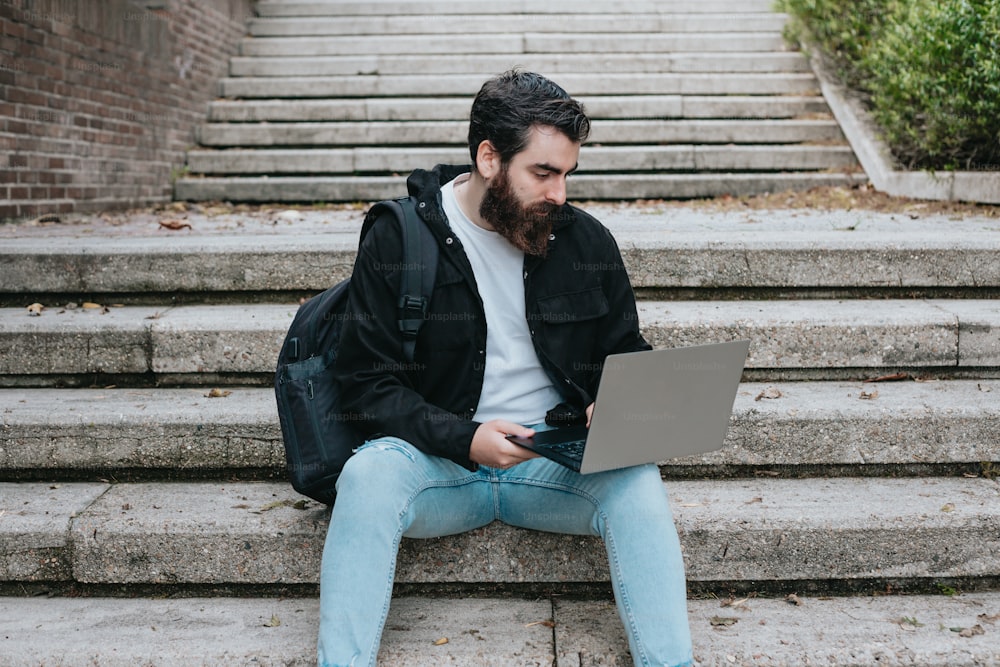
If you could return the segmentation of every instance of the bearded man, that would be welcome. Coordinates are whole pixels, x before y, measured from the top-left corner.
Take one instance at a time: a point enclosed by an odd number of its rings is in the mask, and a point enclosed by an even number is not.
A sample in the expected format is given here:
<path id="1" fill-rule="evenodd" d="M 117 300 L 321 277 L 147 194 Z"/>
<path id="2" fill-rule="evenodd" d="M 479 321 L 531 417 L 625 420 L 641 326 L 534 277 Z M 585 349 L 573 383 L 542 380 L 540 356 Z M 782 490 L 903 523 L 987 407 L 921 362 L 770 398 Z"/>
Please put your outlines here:
<path id="1" fill-rule="evenodd" d="M 405 362 L 397 315 L 402 248 L 399 225 L 375 223 L 359 248 L 337 363 L 346 415 L 369 438 L 347 462 L 340 477 L 322 562 L 318 661 L 321 666 L 374 665 L 392 594 L 397 552 L 402 537 L 427 538 L 464 532 L 496 521 L 531 529 L 604 538 L 616 602 L 636 665 L 691 665 L 692 656 L 681 550 L 663 483 L 655 464 L 582 475 L 509 442 L 506 435 L 528 436 L 557 424 L 588 423 L 605 358 L 610 354 L 651 349 L 639 331 L 634 295 L 614 238 L 594 217 L 566 203 L 566 184 L 591 126 L 581 104 L 550 80 L 535 73 L 513 70 L 486 82 L 472 104 L 469 133 L 471 167 L 440 166 L 414 172 L 407 181 L 418 211 L 440 247 L 434 290 L 412 362 Z"/>

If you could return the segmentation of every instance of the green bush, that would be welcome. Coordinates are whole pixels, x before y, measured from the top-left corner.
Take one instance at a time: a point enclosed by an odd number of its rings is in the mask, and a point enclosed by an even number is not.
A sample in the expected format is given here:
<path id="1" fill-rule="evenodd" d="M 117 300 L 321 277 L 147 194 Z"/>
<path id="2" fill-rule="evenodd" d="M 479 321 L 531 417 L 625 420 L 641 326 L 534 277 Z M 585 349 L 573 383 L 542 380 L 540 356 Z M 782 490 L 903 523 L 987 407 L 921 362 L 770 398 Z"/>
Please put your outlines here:
<path id="1" fill-rule="evenodd" d="M 839 0 L 778 0 L 779 10 L 790 14 L 791 18 L 785 35 L 790 41 L 797 42 L 808 36 L 833 62 L 848 85 L 861 87 L 868 76 L 863 70 L 864 59 L 871 44 L 877 40 L 884 26 L 894 22 L 903 9 L 904 0 L 856 0 L 850 3 Z"/>
<path id="2" fill-rule="evenodd" d="M 808 35 L 836 64 L 847 85 L 867 93 L 873 115 L 897 159 L 908 167 L 940 169 L 995 169 L 1000 167 L 1000 0 L 863 0 L 849 3 L 842 0 L 780 0 L 780 8 L 793 16 L 790 37 Z"/>

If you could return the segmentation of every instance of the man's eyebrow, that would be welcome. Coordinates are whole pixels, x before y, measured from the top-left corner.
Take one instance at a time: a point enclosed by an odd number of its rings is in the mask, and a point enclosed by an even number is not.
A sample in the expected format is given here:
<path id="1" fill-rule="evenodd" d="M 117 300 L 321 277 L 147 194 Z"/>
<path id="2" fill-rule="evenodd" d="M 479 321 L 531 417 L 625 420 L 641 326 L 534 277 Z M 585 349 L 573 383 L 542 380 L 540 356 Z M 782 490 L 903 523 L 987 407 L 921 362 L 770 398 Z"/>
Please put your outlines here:
<path id="1" fill-rule="evenodd" d="M 553 173 L 558 175 L 564 173 L 561 169 L 553 165 L 546 163 L 538 163 L 534 166 L 539 169 Z M 578 162 L 575 166 L 566 172 L 567 175 L 574 173 L 578 168 Z"/>

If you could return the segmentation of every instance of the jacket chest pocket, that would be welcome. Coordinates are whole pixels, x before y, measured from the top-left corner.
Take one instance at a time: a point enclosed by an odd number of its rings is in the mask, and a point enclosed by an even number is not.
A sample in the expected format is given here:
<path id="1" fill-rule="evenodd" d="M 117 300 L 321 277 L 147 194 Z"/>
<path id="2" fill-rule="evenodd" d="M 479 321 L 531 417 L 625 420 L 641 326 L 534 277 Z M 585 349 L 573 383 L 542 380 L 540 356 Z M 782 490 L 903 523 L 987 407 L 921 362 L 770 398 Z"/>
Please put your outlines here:
<path id="1" fill-rule="evenodd" d="M 448 262 L 441 262 L 438 267 L 433 294 L 430 301 L 428 315 L 420 334 L 420 340 L 431 349 L 439 351 L 443 349 L 466 348 L 476 345 L 477 308 L 474 295 L 460 272 Z"/>
<path id="2" fill-rule="evenodd" d="M 588 289 L 549 296 L 541 297 L 536 301 L 538 317 L 545 325 L 574 324 L 580 324 L 594 321 L 608 314 L 610 308 L 605 295 L 600 286 Z"/>

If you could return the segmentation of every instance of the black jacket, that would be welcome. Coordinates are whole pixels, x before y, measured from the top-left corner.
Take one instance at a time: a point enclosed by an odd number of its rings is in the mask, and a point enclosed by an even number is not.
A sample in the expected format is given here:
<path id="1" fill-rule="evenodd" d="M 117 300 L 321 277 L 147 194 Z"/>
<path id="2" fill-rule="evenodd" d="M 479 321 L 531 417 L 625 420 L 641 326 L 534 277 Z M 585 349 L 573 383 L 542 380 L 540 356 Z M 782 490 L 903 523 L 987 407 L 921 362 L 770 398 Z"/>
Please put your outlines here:
<path id="1" fill-rule="evenodd" d="M 433 171 L 417 170 L 407 179 L 409 193 L 417 198 L 417 210 L 438 241 L 441 250 L 428 316 L 418 336 L 414 362 L 405 364 L 396 320 L 402 250 L 398 225 L 376 222 L 362 241 L 353 271 L 349 301 L 337 360 L 337 376 L 342 387 L 344 415 L 367 437 L 377 434 L 396 435 L 428 453 L 446 457 L 472 470 L 477 466 L 468 458 L 472 437 L 479 424 L 474 418 L 483 383 L 487 332 L 484 311 L 471 266 L 459 240 L 452 232 L 440 203 L 440 187 L 470 168 L 438 165 Z M 566 402 L 581 411 L 594 400 L 604 359 L 608 354 L 651 349 L 640 333 L 634 297 L 615 239 L 601 223 L 581 210 L 565 204 L 558 213 L 545 258 L 525 256 L 523 276 L 527 319 L 539 360 Z"/>

